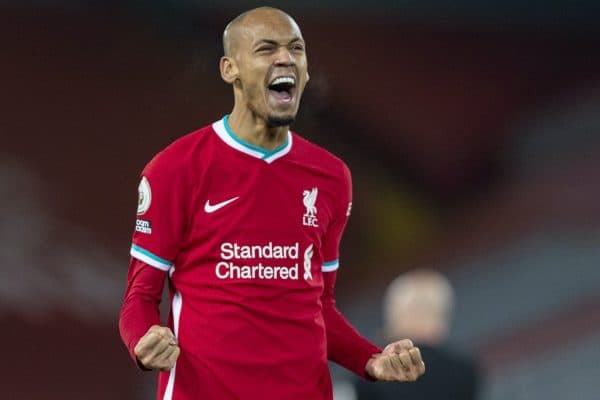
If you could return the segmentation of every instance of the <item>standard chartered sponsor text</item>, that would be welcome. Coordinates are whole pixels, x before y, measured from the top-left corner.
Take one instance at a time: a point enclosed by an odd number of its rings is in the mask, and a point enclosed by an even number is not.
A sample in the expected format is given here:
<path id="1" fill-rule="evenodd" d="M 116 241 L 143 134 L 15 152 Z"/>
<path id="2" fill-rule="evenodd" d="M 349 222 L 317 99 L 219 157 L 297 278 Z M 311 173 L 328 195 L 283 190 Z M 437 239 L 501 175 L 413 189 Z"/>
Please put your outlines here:
<path id="1" fill-rule="evenodd" d="M 239 266 L 231 262 L 221 261 L 216 266 L 216 274 L 218 278 L 223 279 L 285 279 L 298 280 L 298 264 L 291 266 L 265 266 L 260 263 L 251 266 L 247 265 Z"/>
<path id="2" fill-rule="evenodd" d="M 221 257 L 226 260 L 237 259 L 263 258 L 270 259 L 279 259 L 292 258 L 297 259 L 299 251 L 299 242 L 289 246 L 274 245 L 271 241 L 265 245 L 239 245 L 235 243 L 226 242 L 221 244 Z"/>
<path id="3" fill-rule="evenodd" d="M 240 245 L 236 243 L 225 242 L 221 244 L 220 253 L 222 261 L 217 263 L 215 269 L 216 276 L 220 279 L 269 279 L 297 280 L 299 267 L 297 262 L 299 253 L 299 243 L 295 243 L 291 245 L 275 245 L 271 242 L 265 245 Z M 265 265 L 261 262 L 249 265 L 243 261 L 248 260 L 256 260 L 259 259 L 289 260 L 291 265 Z"/>

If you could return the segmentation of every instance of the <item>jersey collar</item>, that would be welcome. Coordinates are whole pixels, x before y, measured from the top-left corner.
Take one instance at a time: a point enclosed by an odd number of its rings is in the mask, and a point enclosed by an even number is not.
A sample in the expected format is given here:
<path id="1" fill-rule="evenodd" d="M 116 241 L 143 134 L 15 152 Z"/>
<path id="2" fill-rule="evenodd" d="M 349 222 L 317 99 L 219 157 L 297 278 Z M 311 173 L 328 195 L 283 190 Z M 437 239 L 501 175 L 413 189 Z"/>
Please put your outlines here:
<path id="1" fill-rule="evenodd" d="M 241 139 L 233 133 L 229 126 L 228 121 L 229 115 L 227 115 L 212 125 L 213 129 L 224 142 L 231 147 L 241 152 L 263 160 L 268 163 L 271 163 L 277 159 L 282 157 L 288 153 L 292 147 L 292 134 L 288 129 L 286 142 L 280 146 L 270 151 L 251 144 Z"/>

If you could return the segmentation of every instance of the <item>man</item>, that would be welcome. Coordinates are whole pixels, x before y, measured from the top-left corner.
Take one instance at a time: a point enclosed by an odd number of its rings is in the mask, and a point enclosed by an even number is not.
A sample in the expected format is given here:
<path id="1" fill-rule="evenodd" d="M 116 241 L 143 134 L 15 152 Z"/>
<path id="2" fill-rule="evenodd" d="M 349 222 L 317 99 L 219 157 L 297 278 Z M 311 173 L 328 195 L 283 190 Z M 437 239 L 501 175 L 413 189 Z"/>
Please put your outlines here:
<path id="1" fill-rule="evenodd" d="M 398 341 L 381 350 L 361 337 L 336 310 L 333 291 L 338 263 L 338 244 L 352 205 L 350 172 L 341 160 L 289 131 L 298 109 L 303 91 L 308 79 L 305 43 L 294 19 L 274 8 L 259 8 L 244 13 L 228 24 L 223 36 L 224 55 L 219 62 L 222 79 L 233 86 L 234 106 L 230 115 L 171 144 L 145 166 L 139 188 L 138 217 L 133 239 L 127 289 L 120 319 L 120 333 L 134 360 L 144 369 L 159 369 L 158 399 L 332 399 L 328 358 L 368 379 L 410 381 L 417 379 L 425 370 L 418 348 L 409 340 Z M 164 281 L 168 273 L 172 304 L 168 327 L 160 327 L 158 307 Z"/>
<path id="2" fill-rule="evenodd" d="M 385 295 L 383 311 L 384 321 L 384 333 L 387 339 L 391 339 L 408 336 L 417 343 L 428 364 L 428 372 L 423 378 L 411 385 L 372 384 L 368 382 L 358 381 L 356 387 L 359 400 L 417 399 L 426 400 L 476 400 L 480 378 L 478 368 L 471 359 L 448 350 L 443 344 L 448 335 L 454 302 L 454 291 L 449 281 L 441 273 L 430 270 L 415 270 L 400 276 L 391 283 Z"/>

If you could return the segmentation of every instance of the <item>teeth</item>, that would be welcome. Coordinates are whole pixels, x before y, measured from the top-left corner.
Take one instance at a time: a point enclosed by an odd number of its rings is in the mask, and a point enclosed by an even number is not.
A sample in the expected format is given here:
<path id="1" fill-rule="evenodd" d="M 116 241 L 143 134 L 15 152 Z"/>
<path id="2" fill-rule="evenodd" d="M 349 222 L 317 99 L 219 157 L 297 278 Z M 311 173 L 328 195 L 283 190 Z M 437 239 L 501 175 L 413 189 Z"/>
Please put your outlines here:
<path id="1" fill-rule="evenodd" d="M 292 77 L 285 76 L 283 77 L 279 77 L 274 80 L 271 84 L 271 85 L 284 84 L 288 84 L 295 85 L 295 79 Z"/>

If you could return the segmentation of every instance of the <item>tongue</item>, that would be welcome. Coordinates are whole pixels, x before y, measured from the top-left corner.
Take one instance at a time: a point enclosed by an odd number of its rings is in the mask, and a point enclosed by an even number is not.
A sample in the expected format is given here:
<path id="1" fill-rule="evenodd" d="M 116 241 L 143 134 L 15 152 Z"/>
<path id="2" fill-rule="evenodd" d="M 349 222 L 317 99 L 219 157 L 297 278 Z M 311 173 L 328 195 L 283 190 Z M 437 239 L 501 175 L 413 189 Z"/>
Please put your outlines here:
<path id="1" fill-rule="evenodd" d="M 274 97 L 275 97 L 276 100 L 284 101 L 288 101 L 291 100 L 292 97 L 290 93 L 286 91 L 283 91 L 269 90 L 270 95 Z"/>

